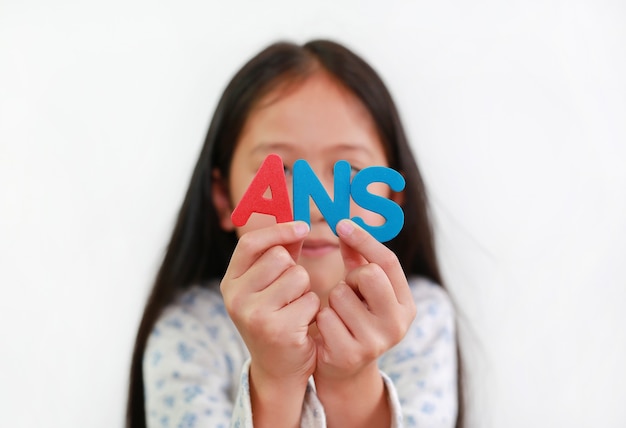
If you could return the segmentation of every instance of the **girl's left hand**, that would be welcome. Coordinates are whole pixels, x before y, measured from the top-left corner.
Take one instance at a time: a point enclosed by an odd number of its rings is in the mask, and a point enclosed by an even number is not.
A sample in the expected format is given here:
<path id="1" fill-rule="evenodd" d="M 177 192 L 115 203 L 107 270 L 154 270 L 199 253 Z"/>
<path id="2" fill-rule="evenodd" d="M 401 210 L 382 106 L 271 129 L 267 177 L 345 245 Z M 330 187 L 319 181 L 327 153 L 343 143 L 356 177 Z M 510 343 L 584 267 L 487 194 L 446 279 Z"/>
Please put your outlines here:
<path id="1" fill-rule="evenodd" d="M 395 345 L 404 337 L 416 314 L 416 307 L 404 272 L 395 254 L 366 231 L 350 220 L 342 220 L 337 226 L 337 231 L 341 241 L 341 249 L 346 269 L 345 281 L 336 285 L 329 295 L 329 306 L 321 310 L 317 315 L 316 322 L 319 333 L 317 349 L 317 365 L 315 375 L 316 383 L 328 381 L 334 383 L 349 379 L 353 379 L 366 369 L 371 374 L 373 369 L 377 371 L 376 362 L 378 357 Z"/>

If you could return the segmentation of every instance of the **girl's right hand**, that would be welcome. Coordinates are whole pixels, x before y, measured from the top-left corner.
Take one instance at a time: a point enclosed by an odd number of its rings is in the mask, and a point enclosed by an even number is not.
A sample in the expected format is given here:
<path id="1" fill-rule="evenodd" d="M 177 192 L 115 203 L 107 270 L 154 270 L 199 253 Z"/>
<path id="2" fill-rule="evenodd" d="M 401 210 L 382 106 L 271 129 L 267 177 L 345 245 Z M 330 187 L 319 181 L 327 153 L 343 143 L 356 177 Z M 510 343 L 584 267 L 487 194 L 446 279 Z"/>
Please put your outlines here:
<path id="1" fill-rule="evenodd" d="M 278 224 L 269 227 L 248 232 L 241 236 L 220 286 L 227 310 L 246 344 L 251 355 L 250 374 L 250 384 L 252 404 L 262 407 L 266 400 L 274 405 L 286 396 L 292 398 L 301 394 L 294 394 L 294 389 L 302 389 L 301 401 L 309 378 L 315 370 L 316 360 L 316 345 L 307 330 L 321 307 L 319 299 L 310 289 L 310 279 L 305 269 L 296 262 L 309 229 L 306 223 L 298 221 Z M 258 418 L 255 414 L 255 427 Z"/>

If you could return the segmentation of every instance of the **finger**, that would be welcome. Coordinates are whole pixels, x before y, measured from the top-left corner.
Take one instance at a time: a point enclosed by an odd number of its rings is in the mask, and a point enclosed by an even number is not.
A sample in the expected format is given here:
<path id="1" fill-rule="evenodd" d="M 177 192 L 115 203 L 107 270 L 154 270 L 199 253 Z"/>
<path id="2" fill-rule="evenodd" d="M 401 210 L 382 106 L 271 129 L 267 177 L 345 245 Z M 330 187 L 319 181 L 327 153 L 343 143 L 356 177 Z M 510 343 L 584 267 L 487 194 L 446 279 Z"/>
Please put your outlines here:
<path id="1" fill-rule="evenodd" d="M 356 250 L 348 245 L 344 242 L 340 240 L 339 245 L 345 268 L 346 273 L 352 270 L 357 267 L 368 263 L 366 259 Z"/>
<path id="2" fill-rule="evenodd" d="M 388 314 L 399 302 L 392 285 L 389 279 L 381 267 L 374 263 L 371 263 L 357 268 L 348 273 L 345 279 L 346 283 L 352 288 L 357 290 L 367 304 L 369 311 L 376 315 L 381 315 Z"/>
<path id="3" fill-rule="evenodd" d="M 247 271 L 254 262 L 269 248 L 278 245 L 284 246 L 288 251 L 294 260 L 297 260 L 303 239 L 309 233 L 309 227 L 307 223 L 300 221 L 281 223 L 268 227 L 248 232 L 240 238 L 234 251 L 225 276 L 237 278 Z"/>
<path id="4" fill-rule="evenodd" d="M 356 349 L 355 345 L 356 341 L 341 319 L 333 309 L 326 307 L 319 311 L 316 318 L 316 324 L 321 340 L 321 348 L 319 356 L 323 362 L 330 363 L 333 359 L 337 357 L 337 353 L 349 353 L 351 349 Z"/>
<path id="5" fill-rule="evenodd" d="M 257 292 L 262 290 L 275 281 L 288 269 L 296 265 L 296 263 L 288 252 L 283 246 L 278 245 L 268 249 L 254 262 L 246 272 L 236 279 L 238 291 L 246 290 L 248 292 Z"/>
<path id="6" fill-rule="evenodd" d="M 287 318 L 295 320 L 298 327 L 309 329 L 307 328 L 315 318 L 320 308 L 320 298 L 313 292 L 307 292 L 294 300 L 289 304 L 281 309 Z"/>
<path id="7" fill-rule="evenodd" d="M 363 338 L 366 331 L 370 328 L 371 322 L 371 317 L 366 302 L 362 301 L 348 284 L 342 281 L 333 288 L 329 294 L 329 306 L 339 317 L 352 336 L 358 341 Z"/>
<path id="8" fill-rule="evenodd" d="M 299 265 L 294 265 L 288 269 L 268 287 L 260 293 L 259 300 L 260 304 L 270 310 L 274 311 L 279 310 L 293 302 L 310 290 L 310 278 L 305 268 Z"/>
<path id="9" fill-rule="evenodd" d="M 345 219 L 339 222 L 336 228 L 340 240 L 353 249 L 361 254 L 368 262 L 375 263 L 380 266 L 390 280 L 397 298 L 400 303 L 407 303 L 412 300 L 412 296 L 407 281 L 406 277 L 397 257 L 391 250 L 381 243 L 377 241 L 374 237 L 351 220 Z"/>

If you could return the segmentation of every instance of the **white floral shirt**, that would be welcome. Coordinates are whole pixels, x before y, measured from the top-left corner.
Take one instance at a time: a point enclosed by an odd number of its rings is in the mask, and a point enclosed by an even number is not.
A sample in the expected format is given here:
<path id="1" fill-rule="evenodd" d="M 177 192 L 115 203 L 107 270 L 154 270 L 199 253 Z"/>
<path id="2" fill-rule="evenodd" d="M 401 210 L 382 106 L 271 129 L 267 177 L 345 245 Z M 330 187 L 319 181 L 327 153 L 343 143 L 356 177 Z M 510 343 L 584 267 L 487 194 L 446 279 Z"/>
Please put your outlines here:
<path id="1" fill-rule="evenodd" d="M 204 287 L 195 286 L 181 294 L 174 303 L 166 308 L 154 328 L 144 353 L 143 370 L 147 427 L 152 428 L 253 428 L 248 380 L 249 354 L 244 343 L 226 311 L 217 282 Z M 417 309 L 417 315 L 404 339 L 379 359 L 379 368 L 385 383 L 392 414 L 391 427 L 453 427 L 456 421 L 457 399 L 455 320 L 454 310 L 446 293 L 442 288 L 422 278 L 412 278 L 410 284 Z M 307 428 L 326 427 L 324 409 L 315 392 L 314 382 L 312 377 L 305 396 L 300 427 Z"/>

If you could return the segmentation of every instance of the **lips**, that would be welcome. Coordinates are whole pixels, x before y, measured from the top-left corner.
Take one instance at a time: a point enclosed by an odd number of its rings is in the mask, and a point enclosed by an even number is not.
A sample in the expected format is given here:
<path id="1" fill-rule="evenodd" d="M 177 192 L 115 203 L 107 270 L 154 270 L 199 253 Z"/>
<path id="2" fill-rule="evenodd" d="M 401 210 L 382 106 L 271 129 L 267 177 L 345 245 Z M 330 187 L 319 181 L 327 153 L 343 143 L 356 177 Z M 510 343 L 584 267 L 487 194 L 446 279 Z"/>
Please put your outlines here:
<path id="1" fill-rule="evenodd" d="M 304 241 L 301 253 L 301 256 L 312 257 L 320 257 L 338 249 L 339 245 L 331 240 L 313 239 L 308 239 Z"/>

